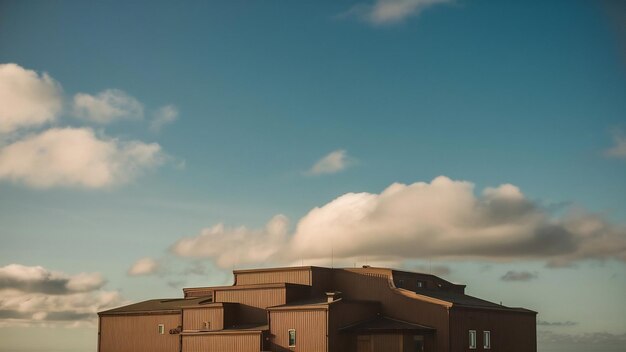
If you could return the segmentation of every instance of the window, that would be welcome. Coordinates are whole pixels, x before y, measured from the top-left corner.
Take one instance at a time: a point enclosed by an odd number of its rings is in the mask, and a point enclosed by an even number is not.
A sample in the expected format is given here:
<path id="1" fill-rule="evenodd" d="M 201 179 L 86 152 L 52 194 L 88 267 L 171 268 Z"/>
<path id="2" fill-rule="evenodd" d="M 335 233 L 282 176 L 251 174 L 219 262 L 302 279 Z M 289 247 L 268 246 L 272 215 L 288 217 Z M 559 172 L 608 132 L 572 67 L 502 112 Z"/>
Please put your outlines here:
<path id="1" fill-rule="evenodd" d="M 288 346 L 291 347 L 295 347 L 296 345 L 296 330 L 294 329 L 289 329 L 288 332 Z"/>
<path id="2" fill-rule="evenodd" d="M 421 281 L 417 281 L 417 286 L 418 288 L 422 288 L 424 285 L 425 284 Z"/>
<path id="3" fill-rule="evenodd" d="M 476 330 L 469 330 L 469 348 L 472 349 L 476 349 Z"/>
<path id="4" fill-rule="evenodd" d="M 209 331 L 207 330 L 211 330 L 211 325 L 209 321 L 205 321 L 204 323 L 203 321 L 203 329 Z"/>
<path id="5" fill-rule="evenodd" d="M 164 334 L 165 331 L 164 324 L 159 324 L 158 327 L 158 333 L 160 334 Z"/>
<path id="6" fill-rule="evenodd" d="M 490 331 L 483 331 L 483 335 L 484 349 L 490 349 L 491 347 L 490 335 Z"/>

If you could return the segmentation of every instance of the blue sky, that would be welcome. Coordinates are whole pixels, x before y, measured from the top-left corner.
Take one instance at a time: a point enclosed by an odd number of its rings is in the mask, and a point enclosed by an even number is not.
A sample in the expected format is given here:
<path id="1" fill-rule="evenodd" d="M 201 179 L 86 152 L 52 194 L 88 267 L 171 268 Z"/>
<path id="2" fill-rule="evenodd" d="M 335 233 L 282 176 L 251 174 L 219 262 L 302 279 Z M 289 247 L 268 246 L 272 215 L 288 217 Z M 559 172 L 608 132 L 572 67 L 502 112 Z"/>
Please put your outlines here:
<path id="1" fill-rule="evenodd" d="M 95 331 L 89 314 L 102 307 L 161 296 L 181 296 L 180 287 L 229 283 L 232 268 L 302 263 L 330 265 L 329 248 L 316 246 L 325 239 L 336 239 L 337 265 L 391 265 L 413 270 L 437 270 L 452 281 L 467 283 L 470 294 L 539 311 L 540 351 L 581 350 L 618 351 L 626 339 L 626 309 L 620 300 L 626 289 L 626 57 L 625 6 L 609 1 L 363 1 L 334 2 L 141 2 L 0 1 L 0 111 L 0 279 L 0 298 L 31 297 L 42 302 L 37 308 L 14 302 L 0 307 L 0 351 L 51 350 L 24 336 L 50 337 L 59 350 L 94 351 Z M 46 303 L 58 299 L 57 307 L 81 301 L 77 309 L 61 311 Z M 67 290 L 53 293 L 40 288 L 60 281 Z"/>

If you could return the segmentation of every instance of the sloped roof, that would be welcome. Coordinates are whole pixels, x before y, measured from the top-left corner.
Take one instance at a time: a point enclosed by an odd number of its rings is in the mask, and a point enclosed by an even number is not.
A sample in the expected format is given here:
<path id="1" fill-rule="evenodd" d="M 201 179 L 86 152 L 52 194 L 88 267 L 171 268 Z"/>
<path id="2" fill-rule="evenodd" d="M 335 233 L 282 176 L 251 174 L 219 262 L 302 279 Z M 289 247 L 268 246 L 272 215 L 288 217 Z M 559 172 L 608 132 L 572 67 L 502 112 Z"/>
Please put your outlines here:
<path id="1" fill-rule="evenodd" d="M 172 298 L 154 299 L 141 302 L 116 308 L 97 313 L 100 315 L 147 314 L 154 314 L 175 312 L 179 312 L 182 307 L 202 305 L 212 303 L 213 301 L 211 296 L 201 297 L 188 299 L 182 298 Z"/>
<path id="2" fill-rule="evenodd" d="M 413 291 L 417 294 L 433 298 L 452 303 L 455 306 L 474 308 L 482 308 L 504 310 L 523 312 L 535 312 L 528 309 L 509 307 L 498 304 L 475 297 L 469 295 L 443 290 L 436 290 L 422 289 Z"/>

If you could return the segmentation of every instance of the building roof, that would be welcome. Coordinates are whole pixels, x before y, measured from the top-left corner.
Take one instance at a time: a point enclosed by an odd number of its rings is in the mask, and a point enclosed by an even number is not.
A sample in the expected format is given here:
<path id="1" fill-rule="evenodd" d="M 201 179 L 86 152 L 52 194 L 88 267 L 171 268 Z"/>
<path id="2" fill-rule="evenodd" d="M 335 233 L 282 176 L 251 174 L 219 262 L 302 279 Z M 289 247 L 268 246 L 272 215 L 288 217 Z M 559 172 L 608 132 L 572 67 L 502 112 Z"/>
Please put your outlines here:
<path id="1" fill-rule="evenodd" d="M 422 289 L 414 291 L 417 294 L 433 298 L 452 303 L 455 306 L 473 308 L 482 308 L 503 310 L 523 312 L 535 312 L 528 309 L 509 307 L 491 302 L 475 297 L 469 295 L 442 290 L 436 290 Z"/>
<path id="2" fill-rule="evenodd" d="M 152 314 L 175 313 L 179 312 L 184 307 L 196 306 L 213 303 L 212 296 L 201 297 L 188 299 L 182 298 L 174 298 L 154 299 L 120 307 L 97 313 L 100 315 L 117 315 L 140 314 Z"/>
<path id="3" fill-rule="evenodd" d="M 383 316 L 379 316 L 373 319 L 361 322 L 341 328 L 340 331 L 348 333 L 362 333 L 371 334 L 395 332 L 401 331 L 406 332 L 433 333 L 436 329 L 428 326 L 407 322 Z"/>

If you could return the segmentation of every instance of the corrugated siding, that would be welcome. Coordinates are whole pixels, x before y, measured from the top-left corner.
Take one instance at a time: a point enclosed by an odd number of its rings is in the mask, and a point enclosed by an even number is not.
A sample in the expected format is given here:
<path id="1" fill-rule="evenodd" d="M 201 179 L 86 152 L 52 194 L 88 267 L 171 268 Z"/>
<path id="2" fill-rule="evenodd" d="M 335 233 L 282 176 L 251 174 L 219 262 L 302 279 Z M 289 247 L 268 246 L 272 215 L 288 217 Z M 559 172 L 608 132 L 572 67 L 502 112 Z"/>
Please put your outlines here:
<path id="1" fill-rule="evenodd" d="M 295 270 L 268 272 L 237 273 L 235 279 L 236 285 L 262 284 L 273 283 L 290 283 L 307 285 L 311 285 L 311 271 L 308 269 L 293 269 Z"/>
<path id="2" fill-rule="evenodd" d="M 270 314 L 272 342 L 271 345 L 272 351 L 282 352 L 291 350 L 301 352 L 323 352 L 328 351 L 326 334 L 327 330 L 326 310 L 301 310 L 299 311 L 272 311 Z M 288 329 L 296 329 L 296 348 L 288 348 Z"/>
<path id="3" fill-rule="evenodd" d="M 257 289 L 247 290 L 233 290 L 215 291 L 215 302 L 233 302 L 240 303 L 239 310 L 239 315 L 240 323 L 257 323 L 266 322 L 267 318 L 267 314 L 265 308 L 272 306 L 280 305 L 286 303 L 286 292 L 284 287 L 278 288 Z"/>
<path id="4" fill-rule="evenodd" d="M 402 352 L 403 350 L 402 346 L 403 338 L 402 334 L 382 334 L 378 335 L 371 335 L 372 352 Z"/>
<path id="5" fill-rule="evenodd" d="M 222 307 L 212 307 L 208 308 L 203 308 L 185 309 L 183 313 L 183 330 L 199 330 L 204 329 L 204 322 L 210 322 L 210 330 L 220 330 L 224 328 L 224 311 Z"/>
<path id="6" fill-rule="evenodd" d="M 362 274 L 345 269 L 335 271 L 333 279 L 335 288 L 343 293 L 345 297 L 352 299 L 375 301 L 381 302 L 381 314 L 409 322 L 430 326 L 436 328 L 435 343 L 436 351 L 447 351 L 449 344 L 449 335 L 448 313 L 446 307 L 418 300 L 404 295 L 396 290 L 390 288 L 390 277 L 389 271 L 377 270 L 367 274 Z"/>
<path id="7" fill-rule="evenodd" d="M 176 314 L 170 315 L 120 316 L 102 316 L 100 320 L 100 352 L 119 352 L 123 351 L 134 352 L 179 352 L 179 334 L 170 335 L 169 330 L 181 325 L 181 321 L 180 315 Z M 165 330 L 165 334 L 158 334 L 158 324 L 164 324 Z"/>
<path id="8" fill-rule="evenodd" d="M 249 334 L 230 334 L 218 335 L 214 334 L 208 335 L 186 335 L 182 337 L 182 352 L 205 352 L 209 351 L 222 352 L 259 352 L 261 349 L 261 333 L 251 333 Z"/>
<path id="9" fill-rule="evenodd" d="M 473 309 L 456 309 L 451 311 L 451 350 L 467 350 L 469 343 L 469 330 L 476 330 L 477 334 L 477 351 L 483 351 L 483 331 L 491 331 L 491 351 L 524 352 L 537 352 L 536 335 L 536 318 L 534 314 L 530 314 L 510 312 L 484 311 Z"/>

